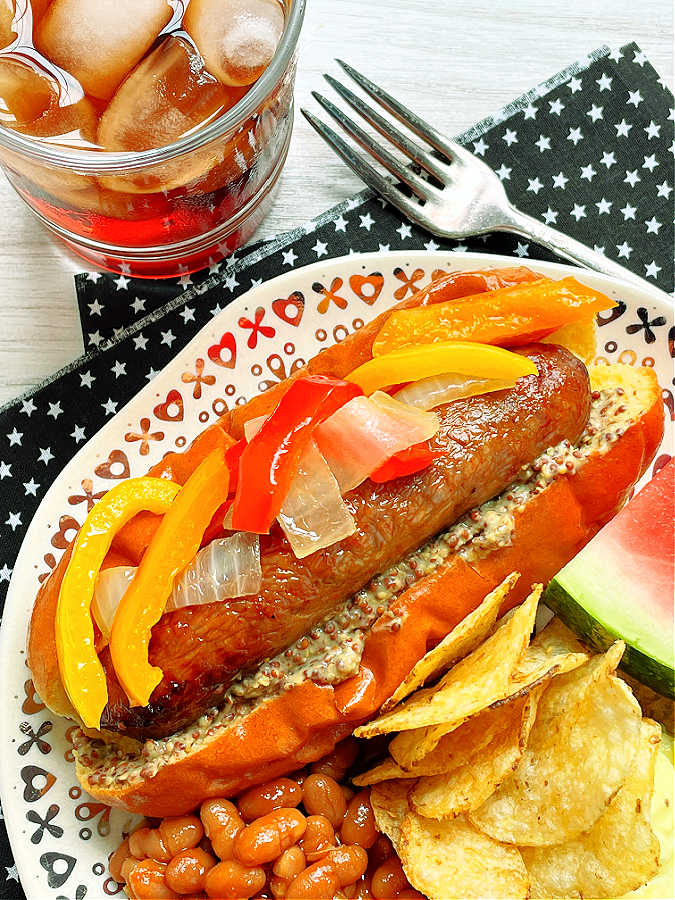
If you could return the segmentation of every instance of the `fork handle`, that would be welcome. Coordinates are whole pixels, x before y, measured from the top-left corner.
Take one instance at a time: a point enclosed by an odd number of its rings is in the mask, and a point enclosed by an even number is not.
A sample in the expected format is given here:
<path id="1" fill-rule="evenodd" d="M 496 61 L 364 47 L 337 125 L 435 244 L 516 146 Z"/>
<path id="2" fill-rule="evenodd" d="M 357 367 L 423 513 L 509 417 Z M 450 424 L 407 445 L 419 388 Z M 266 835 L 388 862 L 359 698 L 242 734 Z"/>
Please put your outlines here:
<path id="1" fill-rule="evenodd" d="M 562 257 L 609 276 L 638 285 L 643 289 L 666 298 L 672 304 L 672 297 L 651 283 L 636 275 L 628 269 L 608 259 L 603 255 L 580 242 L 543 223 L 537 219 L 514 208 L 510 208 L 508 220 L 497 229 L 528 237 Z"/>

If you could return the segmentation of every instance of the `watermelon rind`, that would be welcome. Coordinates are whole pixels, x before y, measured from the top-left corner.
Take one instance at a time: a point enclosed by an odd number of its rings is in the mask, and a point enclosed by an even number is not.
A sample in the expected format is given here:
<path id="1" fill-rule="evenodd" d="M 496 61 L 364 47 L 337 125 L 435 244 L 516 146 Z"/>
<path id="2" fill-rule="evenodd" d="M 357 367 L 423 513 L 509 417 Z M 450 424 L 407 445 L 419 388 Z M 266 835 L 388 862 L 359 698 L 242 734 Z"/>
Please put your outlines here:
<path id="1" fill-rule="evenodd" d="M 586 643 L 597 650 L 604 651 L 615 641 L 621 639 L 626 643 L 626 649 L 620 664 L 622 669 L 660 694 L 675 700 L 675 679 L 672 656 L 669 663 L 656 659 L 639 649 L 628 635 L 621 633 L 592 615 L 565 585 L 564 570 L 550 582 L 542 599 L 545 604 L 559 616 L 562 621 Z"/>

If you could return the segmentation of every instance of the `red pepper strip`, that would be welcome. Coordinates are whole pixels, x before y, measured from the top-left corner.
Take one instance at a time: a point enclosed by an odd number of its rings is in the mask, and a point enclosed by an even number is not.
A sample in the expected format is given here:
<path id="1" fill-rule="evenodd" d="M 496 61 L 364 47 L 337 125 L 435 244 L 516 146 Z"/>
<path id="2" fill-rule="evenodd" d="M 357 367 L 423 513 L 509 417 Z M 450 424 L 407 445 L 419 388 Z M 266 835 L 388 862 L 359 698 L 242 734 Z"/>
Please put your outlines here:
<path id="1" fill-rule="evenodd" d="M 242 438 L 225 452 L 225 458 L 230 474 L 230 496 L 236 492 L 238 481 L 239 465 L 242 454 L 247 445 L 246 439 Z"/>
<path id="2" fill-rule="evenodd" d="M 426 468 L 436 460 L 439 454 L 431 450 L 427 442 L 421 442 L 395 454 L 372 473 L 369 477 L 374 483 L 383 483 L 401 477 L 413 474 Z"/>
<path id="3" fill-rule="evenodd" d="M 294 381 L 280 400 L 276 408 L 244 449 L 239 462 L 239 477 L 233 507 L 233 529 L 262 534 L 267 533 L 280 510 L 297 470 L 301 456 L 308 445 L 315 428 L 347 402 L 363 392 L 356 385 L 327 376 L 305 376 Z"/>

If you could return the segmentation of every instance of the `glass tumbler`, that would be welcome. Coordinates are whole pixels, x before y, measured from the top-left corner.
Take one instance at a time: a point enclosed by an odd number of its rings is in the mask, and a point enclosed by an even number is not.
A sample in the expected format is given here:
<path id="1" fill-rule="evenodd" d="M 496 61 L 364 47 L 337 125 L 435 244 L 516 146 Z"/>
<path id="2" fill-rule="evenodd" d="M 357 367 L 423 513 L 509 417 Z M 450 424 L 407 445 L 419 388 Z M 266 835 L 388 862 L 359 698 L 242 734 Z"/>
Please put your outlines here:
<path id="1" fill-rule="evenodd" d="M 260 77 L 234 106 L 165 146 L 134 152 L 115 152 L 98 149 L 84 149 L 49 143 L 0 126 L 0 162 L 11 184 L 40 220 L 93 266 L 139 277 L 174 277 L 212 264 L 248 242 L 269 210 L 288 149 L 292 128 L 297 45 L 307 0 L 284 0 L 285 27 L 274 57 Z"/>

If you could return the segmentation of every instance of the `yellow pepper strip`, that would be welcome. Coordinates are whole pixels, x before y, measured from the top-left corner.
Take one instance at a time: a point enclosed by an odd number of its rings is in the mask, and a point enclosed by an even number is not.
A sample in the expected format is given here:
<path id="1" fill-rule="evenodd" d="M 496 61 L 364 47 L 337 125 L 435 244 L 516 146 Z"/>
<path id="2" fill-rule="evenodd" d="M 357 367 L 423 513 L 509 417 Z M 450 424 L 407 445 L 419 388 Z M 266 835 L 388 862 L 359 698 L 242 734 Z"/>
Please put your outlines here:
<path id="1" fill-rule="evenodd" d="M 108 699 L 105 673 L 96 652 L 91 607 L 97 576 L 115 535 L 132 517 L 142 511 L 148 511 L 158 514 L 166 513 L 180 489 L 179 485 L 164 479 L 148 477 L 130 479 L 117 485 L 107 492 L 89 513 L 75 540 L 71 557 L 60 588 L 55 621 L 55 632 L 58 664 L 63 684 L 70 700 L 85 726 L 95 728 L 100 727 L 100 717 Z"/>
<path id="2" fill-rule="evenodd" d="M 115 672 L 132 705 L 147 706 L 153 691 L 162 680 L 162 670 L 149 663 L 149 645 L 152 628 L 163 614 L 176 577 L 194 558 L 199 549 L 204 534 L 214 514 L 228 496 L 229 476 L 223 449 L 219 448 L 210 453 L 197 467 L 181 489 L 170 509 L 162 519 L 142 559 L 131 584 L 122 597 L 114 618 L 110 640 L 110 650 Z"/>
<path id="3" fill-rule="evenodd" d="M 469 342 L 449 341 L 409 347 L 373 358 L 350 373 L 345 379 L 357 384 L 367 396 L 377 390 L 393 385 L 438 375 L 451 373 L 480 378 L 514 380 L 520 377 L 537 373 L 536 367 L 530 359 L 502 348 L 484 344 Z"/>
<path id="4" fill-rule="evenodd" d="M 452 340 L 468 340 L 504 346 L 518 346 L 541 338 L 567 324 L 616 306 L 616 301 L 570 277 L 557 281 L 543 280 L 525 283 L 425 306 L 393 311 L 380 330 L 373 343 L 372 352 L 375 357 L 407 346 Z"/>

